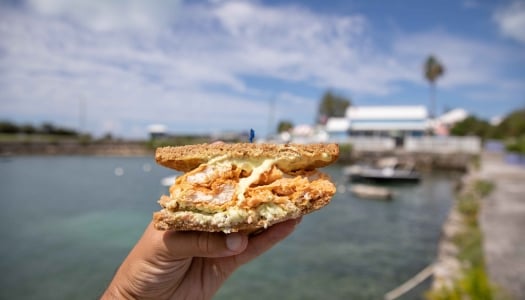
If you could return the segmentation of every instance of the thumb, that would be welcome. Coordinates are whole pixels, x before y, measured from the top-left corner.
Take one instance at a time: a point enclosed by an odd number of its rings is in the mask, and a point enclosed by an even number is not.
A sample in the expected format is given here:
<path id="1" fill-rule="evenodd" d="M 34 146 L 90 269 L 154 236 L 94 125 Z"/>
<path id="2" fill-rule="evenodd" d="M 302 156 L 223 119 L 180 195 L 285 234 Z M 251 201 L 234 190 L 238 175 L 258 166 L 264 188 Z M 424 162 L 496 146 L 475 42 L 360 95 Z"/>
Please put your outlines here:
<path id="1" fill-rule="evenodd" d="M 162 240 L 164 248 L 168 257 L 175 259 L 180 259 L 192 257 L 222 257 L 235 255 L 240 253 L 245 250 L 248 244 L 248 236 L 238 233 L 225 234 L 223 233 L 199 232 L 192 231 L 182 232 L 177 232 L 169 231 L 164 233 Z"/>

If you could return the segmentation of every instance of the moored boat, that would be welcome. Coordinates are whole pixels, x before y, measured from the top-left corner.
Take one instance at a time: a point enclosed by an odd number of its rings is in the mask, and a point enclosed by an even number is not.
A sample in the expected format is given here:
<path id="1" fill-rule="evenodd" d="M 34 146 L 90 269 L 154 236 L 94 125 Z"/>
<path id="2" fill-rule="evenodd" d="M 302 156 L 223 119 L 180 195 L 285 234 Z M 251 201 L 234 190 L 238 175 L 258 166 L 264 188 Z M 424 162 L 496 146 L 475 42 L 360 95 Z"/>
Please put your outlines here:
<path id="1" fill-rule="evenodd" d="M 357 185 L 352 185 L 351 189 L 350 189 L 352 193 L 358 197 L 363 198 L 372 199 L 387 200 L 391 200 L 393 197 L 393 192 L 387 188 L 374 186 L 370 185 L 356 184 Z"/>
<path id="2" fill-rule="evenodd" d="M 397 159 L 387 158 L 380 161 L 373 165 L 353 165 L 343 168 L 343 175 L 347 177 L 350 181 L 364 181 L 387 182 L 418 182 L 421 178 L 421 174 L 410 164 L 400 164 Z"/>

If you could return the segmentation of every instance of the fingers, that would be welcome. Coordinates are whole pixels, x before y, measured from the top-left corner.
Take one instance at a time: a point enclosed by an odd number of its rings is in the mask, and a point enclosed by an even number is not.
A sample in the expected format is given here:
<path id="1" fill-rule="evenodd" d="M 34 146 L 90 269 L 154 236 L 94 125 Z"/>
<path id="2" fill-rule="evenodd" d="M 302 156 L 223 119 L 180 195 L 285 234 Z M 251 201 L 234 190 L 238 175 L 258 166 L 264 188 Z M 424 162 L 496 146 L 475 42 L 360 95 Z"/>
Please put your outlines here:
<path id="1" fill-rule="evenodd" d="M 301 220 L 301 218 L 290 220 L 275 225 L 271 227 L 265 231 L 251 238 L 250 239 L 248 245 L 245 250 L 241 254 L 237 256 L 236 261 L 238 265 L 244 264 L 267 251 L 280 241 L 284 239 L 292 233 L 296 226 Z"/>
<path id="2" fill-rule="evenodd" d="M 300 219 L 289 220 L 275 225 L 263 232 L 248 239 L 247 234 L 237 233 L 226 234 L 222 233 L 202 232 L 189 231 L 185 232 L 166 231 L 168 232 L 157 231 L 151 225 L 147 230 L 152 236 L 153 240 L 146 244 L 153 245 L 155 252 L 162 257 L 173 260 L 194 257 L 206 257 L 213 258 L 232 256 L 236 256 L 236 264 L 241 265 L 249 261 L 265 252 L 292 233 L 296 226 L 300 221 Z"/>
<path id="3" fill-rule="evenodd" d="M 164 232 L 162 239 L 162 245 L 167 255 L 173 259 L 177 259 L 193 257 L 222 257 L 235 255 L 245 250 L 248 244 L 248 236 L 238 233 L 225 234 L 221 233 L 199 232 L 189 232 Z"/>

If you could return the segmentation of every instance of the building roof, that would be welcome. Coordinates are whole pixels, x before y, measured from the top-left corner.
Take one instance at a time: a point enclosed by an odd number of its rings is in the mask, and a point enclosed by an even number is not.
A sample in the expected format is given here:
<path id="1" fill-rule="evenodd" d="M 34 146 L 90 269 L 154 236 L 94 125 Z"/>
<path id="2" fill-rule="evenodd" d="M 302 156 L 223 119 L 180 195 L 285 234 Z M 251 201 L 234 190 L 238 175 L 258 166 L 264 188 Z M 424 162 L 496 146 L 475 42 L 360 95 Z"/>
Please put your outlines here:
<path id="1" fill-rule="evenodd" d="M 427 118 L 428 114 L 427 110 L 425 106 L 354 106 L 350 106 L 346 112 L 346 116 L 350 121 L 365 120 L 423 120 Z"/>
<path id="2" fill-rule="evenodd" d="M 414 131 L 421 131 L 426 130 L 428 126 L 426 121 L 379 121 L 371 122 L 353 121 L 350 127 L 352 131 L 393 131 L 397 130 Z"/>
<path id="3" fill-rule="evenodd" d="M 456 108 L 440 116 L 438 119 L 441 123 L 448 124 L 453 124 L 462 121 L 468 117 L 468 112 L 463 109 L 457 108 Z"/>
<path id="4" fill-rule="evenodd" d="M 162 134 L 166 133 L 167 129 L 167 128 L 165 125 L 161 124 L 152 124 L 148 126 L 148 131 L 152 134 Z"/>
<path id="5" fill-rule="evenodd" d="M 326 131 L 331 132 L 346 132 L 349 128 L 350 127 L 349 120 L 346 118 L 330 118 L 327 120 L 326 127 Z"/>

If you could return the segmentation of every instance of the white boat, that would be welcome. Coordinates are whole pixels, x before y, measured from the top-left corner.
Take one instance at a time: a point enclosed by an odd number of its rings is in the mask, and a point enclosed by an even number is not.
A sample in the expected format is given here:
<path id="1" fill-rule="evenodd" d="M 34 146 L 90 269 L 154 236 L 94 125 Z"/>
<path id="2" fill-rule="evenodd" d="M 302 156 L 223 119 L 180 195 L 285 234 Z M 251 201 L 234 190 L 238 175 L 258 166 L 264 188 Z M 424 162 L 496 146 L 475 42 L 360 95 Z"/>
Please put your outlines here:
<path id="1" fill-rule="evenodd" d="M 352 181 L 364 181 L 387 182 L 418 182 L 421 178 L 421 174 L 410 164 L 401 164 L 394 158 L 387 158 L 379 161 L 373 165 L 354 165 L 343 168 L 343 175 Z"/>
<path id="2" fill-rule="evenodd" d="M 361 198 L 374 199 L 389 200 L 393 198 L 393 193 L 390 189 L 382 187 L 373 186 L 371 185 L 356 184 L 351 186 L 351 192 L 355 195 Z"/>

